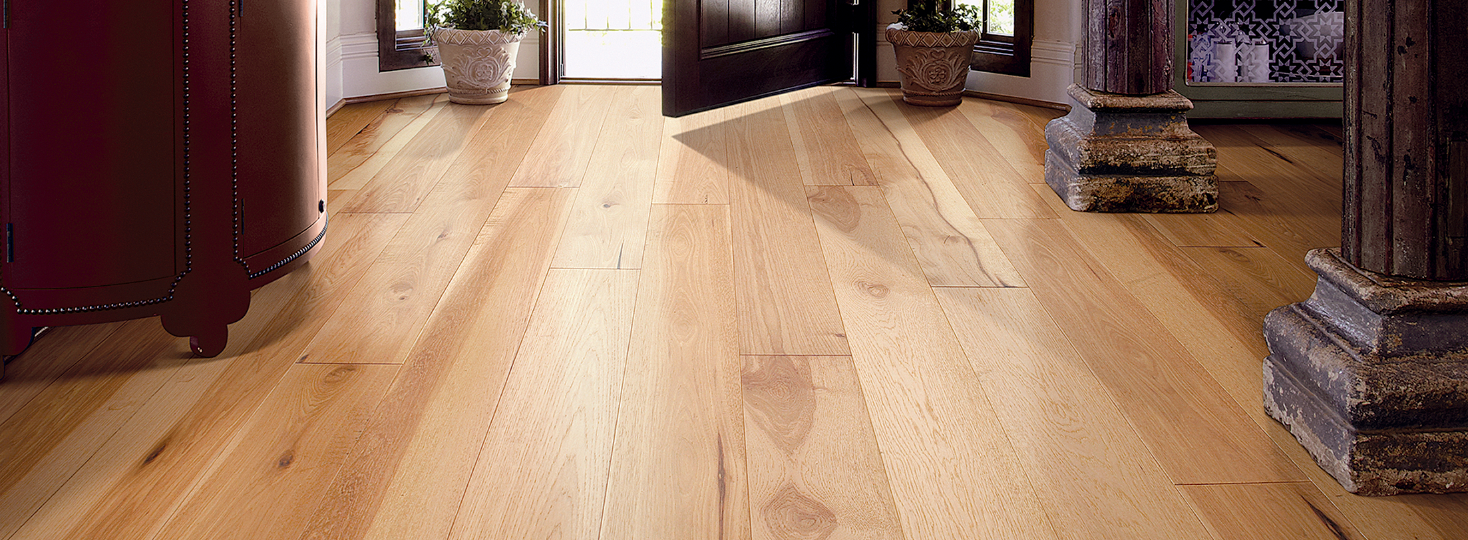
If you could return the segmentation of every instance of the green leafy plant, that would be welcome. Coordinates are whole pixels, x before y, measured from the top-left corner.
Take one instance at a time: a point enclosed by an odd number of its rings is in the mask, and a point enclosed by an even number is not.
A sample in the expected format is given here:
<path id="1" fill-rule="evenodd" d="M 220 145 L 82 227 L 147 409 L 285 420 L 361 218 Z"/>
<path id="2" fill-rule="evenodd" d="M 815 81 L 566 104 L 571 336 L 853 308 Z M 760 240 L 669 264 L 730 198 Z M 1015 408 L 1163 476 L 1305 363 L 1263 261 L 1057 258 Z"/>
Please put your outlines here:
<path id="1" fill-rule="evenodd" d="M 937 32 L 941 33 L 961 31 L 976 31 L 982 29 L 982 13 L 973 5 L 959 5 L 947 10 L 942 0 L 910 0 L 907 8 L 892 12 L 898 16 L 898 21 L 906 30 L 921 32 Z"/>
<path id="2" fill-rule="evenodd" d="M 425 24 L 430 30 L 441 27 L 462 30 L 498 30 L 505 33 L 522 34 L 533 28 L 543 30 L 547 27 L 546 22 L 540 20 L 518 0 L 442 0 L 435 2 L 425 1 Z"/>

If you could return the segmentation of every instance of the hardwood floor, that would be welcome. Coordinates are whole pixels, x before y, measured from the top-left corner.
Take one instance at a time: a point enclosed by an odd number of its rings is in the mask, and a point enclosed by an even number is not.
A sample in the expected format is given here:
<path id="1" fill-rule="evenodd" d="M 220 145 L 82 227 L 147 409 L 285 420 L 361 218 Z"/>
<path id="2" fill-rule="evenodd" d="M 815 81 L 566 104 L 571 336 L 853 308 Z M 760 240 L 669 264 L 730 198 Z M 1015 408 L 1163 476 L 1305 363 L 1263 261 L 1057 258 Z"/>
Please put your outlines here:
<path id="1" fill-rule="evenodd" d="M 1315 278 L 1302 262 L 1305 250 L 1338 244 L 1341 152 L 1338 128 L 1304 125 L 1201 125 L 1194 128 L 1219 147 L 1222 210 L 1214 215 L 1111 215 L 1071 213 L 1043 183 L 1043 127 L 1058 111 L 971 99 L 950 110 L 907 107 L 888 90 L 825 86 L 673 120 L 658 117 L 656 87 L 516 87 L 505 105 L 470 108 L 430 95 L 347 106 L 328 120 L 331 229 L 321 252 L 304 268 L 253 293 L 250 315 L 230 328 L 230 347 L 216 359 L 197 359 L 153 320 L 57 329 L 9 364 L 0 386 L 0 539 L 771 539 L 1283 538 L 1462 539 L 1468 532 L 1468 494 L 1364 498 L 1345 493 L 1261 407 L 1262 318 L 1268 310 L 1309 296 Z"/>

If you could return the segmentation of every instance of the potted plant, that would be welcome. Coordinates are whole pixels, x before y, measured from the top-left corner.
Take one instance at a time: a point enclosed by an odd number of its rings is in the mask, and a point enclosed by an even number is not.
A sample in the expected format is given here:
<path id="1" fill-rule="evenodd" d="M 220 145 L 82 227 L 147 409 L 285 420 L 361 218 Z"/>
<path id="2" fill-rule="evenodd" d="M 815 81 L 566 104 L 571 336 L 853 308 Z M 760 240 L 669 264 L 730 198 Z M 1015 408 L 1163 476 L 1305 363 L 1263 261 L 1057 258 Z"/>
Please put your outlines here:
<path id="1" fill-rule="evenodd" d="M 437 46 L 451 102 L 465 104 L 494 104 L 506 101 L 520 42 L 531 28 L 543 29 L 546 25 L 517 0 L 442 0 L 425 2 L 425 21 L 429 29 L 427 36 Z"/>
<path id="2" fill-rule="evenodd" d="M 980 40 L 982 19 L 976 7 L 968 5 L 959 5 L 947 10 L 942 0 L 910 0 L 908 8 L 893 12 L 900 17 L 898 22 L 889 26 L 886 31 L 887 39 L 894 47 L 904 101 L 911 104 L 929 106 L 951 106 L 960 103 L 970 65 L 973 47 Z"/>

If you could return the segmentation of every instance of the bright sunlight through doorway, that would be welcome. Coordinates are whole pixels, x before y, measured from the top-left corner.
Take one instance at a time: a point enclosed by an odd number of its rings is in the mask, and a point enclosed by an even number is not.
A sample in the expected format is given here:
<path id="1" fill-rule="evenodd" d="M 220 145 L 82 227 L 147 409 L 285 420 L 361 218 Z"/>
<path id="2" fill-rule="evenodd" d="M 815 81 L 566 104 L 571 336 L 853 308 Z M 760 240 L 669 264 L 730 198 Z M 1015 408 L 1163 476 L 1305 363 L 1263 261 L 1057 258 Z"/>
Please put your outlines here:
<path id="1" fill-rule="evenodd" d="M 565 17 L 564 62 L 564 78 L 576 79 L 659 79 L 661 75 L 661 40 L 663 0 L 562 0 Z"/>

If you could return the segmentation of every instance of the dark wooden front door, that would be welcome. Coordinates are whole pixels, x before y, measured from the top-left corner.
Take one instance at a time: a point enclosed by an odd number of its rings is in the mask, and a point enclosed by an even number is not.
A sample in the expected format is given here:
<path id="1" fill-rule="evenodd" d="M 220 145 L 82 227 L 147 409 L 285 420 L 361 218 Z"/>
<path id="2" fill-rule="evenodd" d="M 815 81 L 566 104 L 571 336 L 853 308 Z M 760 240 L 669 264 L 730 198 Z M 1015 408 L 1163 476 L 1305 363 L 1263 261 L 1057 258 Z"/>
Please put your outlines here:
<path id="1" fill-rule="evenodd" d="M 814 85 L 851 79 L 854 74 L 854 30 L 866 30 L 868 5 L 856 5 L 858 0 L 668 0 L 663 50 L 663 109 L 665 116 L 678 116 Z"/>

